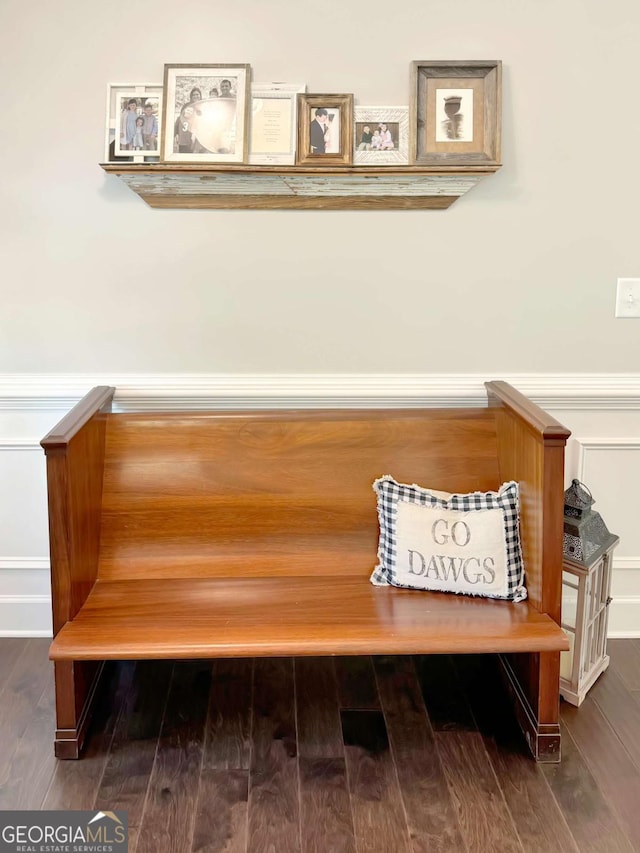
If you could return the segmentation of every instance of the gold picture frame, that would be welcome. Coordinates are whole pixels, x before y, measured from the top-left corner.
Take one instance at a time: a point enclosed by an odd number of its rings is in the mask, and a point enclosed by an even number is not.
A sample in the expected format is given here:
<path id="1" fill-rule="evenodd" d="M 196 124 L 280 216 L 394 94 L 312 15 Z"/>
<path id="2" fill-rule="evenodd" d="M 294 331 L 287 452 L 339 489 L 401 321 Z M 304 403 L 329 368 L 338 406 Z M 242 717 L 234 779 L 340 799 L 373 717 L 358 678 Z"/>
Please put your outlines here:
<path id="1" fill-rule="evenodd" d="M 351 166 L 353 161 L 353 94 L 315 94 L 301 93 L 297 95 L 298 111 L 298 141 L 296 161 L 297 165 L 334 166 Z"/>
<path id="2" fill-rule="evenodd" d="M 471 60 L 467 61 L 412 61 L 411 66 L 410 136 L 410 163 L 416 165 L 501 165 L 501 91 L 502 63 L 498 60 Z"/>

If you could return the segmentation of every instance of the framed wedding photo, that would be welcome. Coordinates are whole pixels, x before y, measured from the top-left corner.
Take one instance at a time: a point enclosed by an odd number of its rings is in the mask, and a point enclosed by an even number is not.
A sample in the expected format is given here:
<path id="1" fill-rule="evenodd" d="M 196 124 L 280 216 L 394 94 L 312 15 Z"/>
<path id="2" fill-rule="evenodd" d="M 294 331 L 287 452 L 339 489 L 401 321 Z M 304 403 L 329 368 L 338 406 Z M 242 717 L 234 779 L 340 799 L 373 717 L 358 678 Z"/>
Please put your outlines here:
<path id="1" fill-rule="evenodd" d="M 407 106 L 375 107 L 357 106 L 355 110 L 354 123 L 354 165 L 376 166 L 381 165 L 406 165 L 408 161 L 409 111 Z"/>
<path id="2" fill-rule="evenodd" d="M 501 61 L 473 61 L 414 61 L 411 66 L 410 163 L 418 165 L 501 165 Z"/>
<path id="3" fill-rule="evenodd" d="M 166 64 L 164 74 L 164 106 L 162 128 L 162 161 L 175 163 L 231 164 L 247 162 L 250 97 L 250 64 Z"/>
<path id="4" fill-rule="evenodd" d="M 159 129 L 161 116 L 162 88 L 161 84 L 128 84 L 108 84 L 107 91 L 105 146 L 105 162 L 157 162 L 160 155 L 160 136 Z"/>
<path id="5" fill-rule="evenodd" d="M 305 94 L 298 94 L 298 142 L 296 163 L 300 165 L 348 166 L 352 164 L 353 140 L 353 94 Z"/>

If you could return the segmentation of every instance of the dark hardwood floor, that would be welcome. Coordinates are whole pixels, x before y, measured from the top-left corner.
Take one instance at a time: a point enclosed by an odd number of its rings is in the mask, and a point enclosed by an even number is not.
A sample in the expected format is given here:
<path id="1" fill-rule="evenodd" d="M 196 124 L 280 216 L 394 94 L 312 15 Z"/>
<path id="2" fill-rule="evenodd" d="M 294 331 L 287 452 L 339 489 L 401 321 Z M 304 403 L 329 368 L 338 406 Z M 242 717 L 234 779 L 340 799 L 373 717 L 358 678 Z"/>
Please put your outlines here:
<path id="1" fill-rule="evenodd" d="M 81 761 L 56 761 L 53 756 L 54 705 L 52 669 L 47 659 L 48 640 L 0 639 L 0 810 L 58 808 L 128 810 L 131 852 L 144 853 L 236 851 L 284 853 L 446 853 L 543 853 L 640 851 L 640 640 L 609 641 L 612 663 L 579 710 L 563 703 L 563 762 L 559 765 L 535 765 L 515 727 L 492 657 L 312 658 L 110 664 L 102 683 L 100 705 Z"/>

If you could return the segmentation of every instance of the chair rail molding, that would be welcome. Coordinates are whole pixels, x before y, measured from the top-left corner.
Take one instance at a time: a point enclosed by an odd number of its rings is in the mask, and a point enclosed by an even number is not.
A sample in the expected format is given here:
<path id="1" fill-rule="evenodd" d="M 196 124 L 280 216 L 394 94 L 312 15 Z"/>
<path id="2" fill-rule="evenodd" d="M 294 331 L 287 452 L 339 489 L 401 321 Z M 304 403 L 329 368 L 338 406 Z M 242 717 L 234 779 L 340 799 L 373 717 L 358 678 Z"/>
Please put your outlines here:
<path id="1" fill-rule="evenodd" d="M 375 407 L 456 405 L 465 406 L 482 405 L 485 398 L 484 382 L 490 374 L 391 374 L 342 373 L 338 374 L 203 374 L 166 374 L 162 373 L 126 374 L 6 374 L 0 374 L 0 410 L 67 411 L 94 385 L 116 385 L 115 405 L 118 410 L 236 407 L 371 406 Z M 543 407 L 566 410 L 640 410 L 640 374 L 504 374 L 495 370 L 496 378 L 504 379 Z"/>
<path id="2" fill-rule="evenodd" d="M 41 447 L 38 439 L 34 438 L 7 438 L 0 436 L 0 451 L 41 451 Z"/>

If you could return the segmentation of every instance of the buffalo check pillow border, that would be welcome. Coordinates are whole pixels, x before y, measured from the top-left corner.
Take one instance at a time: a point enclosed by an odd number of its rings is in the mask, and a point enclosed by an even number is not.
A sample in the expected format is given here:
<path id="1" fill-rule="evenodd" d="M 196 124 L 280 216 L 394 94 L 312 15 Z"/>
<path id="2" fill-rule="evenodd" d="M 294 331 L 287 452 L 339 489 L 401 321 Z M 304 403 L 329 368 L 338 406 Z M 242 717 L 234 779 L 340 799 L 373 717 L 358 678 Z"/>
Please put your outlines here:
<path id="1" fill-rule="evenodd" d="M 380 586 L 391 585 L 406 588 L 452 592 L 517 601 L 526 600 L 527 594 L 524 582 L 524 569 L 519 536 L 519 485 L 512 481 L 503 484 L 497 491 L 450 494 L 412 485 L 398 483 L 392 476 L 386 475 L 374 481 L 373 488 L 376 493 L 380 532 L 377 564 L 370 578 L 372 584 Z"/>

